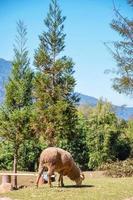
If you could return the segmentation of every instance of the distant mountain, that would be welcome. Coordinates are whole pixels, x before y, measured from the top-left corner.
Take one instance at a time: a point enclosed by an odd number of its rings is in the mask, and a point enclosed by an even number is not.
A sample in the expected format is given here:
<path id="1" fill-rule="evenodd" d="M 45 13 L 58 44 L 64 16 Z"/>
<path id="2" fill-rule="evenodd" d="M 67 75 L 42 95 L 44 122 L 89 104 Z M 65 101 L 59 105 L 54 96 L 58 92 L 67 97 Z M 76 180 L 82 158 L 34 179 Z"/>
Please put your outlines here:
<path id="1" fill-rule="evenodd" d="M 10 75 L 11 67 L 11 62 L 5 60 L 0 58 L 0 103 L 2 103 L 4 96 L 4 85 L 5 83 L 8 79 L 9 73 Z"/>
<path id="2" fill-rule="evenodd" d="M 9 61 L 3 60 L 5 59 L 0 59 L 0 103 L 2 103 L 4 98 L 4 85 L 7 81 L 10 73 L 11 71 L 11 62 Z M 119 118 L 126 119 L 126 120 L 132 117 L 133 117 L 133 107 L 118 106 L 114 105 L 113 106 L 113 107 L 116 113 Z M 89 96 L 79 93 L 76 93 L 79 95 L 80 99 L 79 105 L 85 105 L 96 106 L 96 105 L 98 101 L 99 100 L 93 97 Z"/>
<path id="3" fill-rule="evenodd" d="M 122 119 L 128 120 L 129 118 L 133 118 L 133 107 L 119 106 L 113 105 L 113 109 L 118 117 Z M 89 96 L 79 93 L 76 93 L 79 95 L 80 99 L 80 100 L 79 104 L 81 105 L 85 105 L 94 106 L 92 107 L 96 106 L 96 105 L 98 101 L 99 100 L 93 97 Z"/>
<path id="4" fill-rule="evenodd" d="M 96 105 L 98 101 L 99 100 L 93 97 L 89 96 L 79 93 L 76 94 L 79 96 L 80 100 L 79 104 L 82 105 L 96 106 Z"/>
<path id="5" fill-rule="evenodd" d="M 114 106 L 114 109 L 116 114 L 119 118 L 127 120 L 131 118 L 133 118 L 133 107 L 119 106 Z"/>

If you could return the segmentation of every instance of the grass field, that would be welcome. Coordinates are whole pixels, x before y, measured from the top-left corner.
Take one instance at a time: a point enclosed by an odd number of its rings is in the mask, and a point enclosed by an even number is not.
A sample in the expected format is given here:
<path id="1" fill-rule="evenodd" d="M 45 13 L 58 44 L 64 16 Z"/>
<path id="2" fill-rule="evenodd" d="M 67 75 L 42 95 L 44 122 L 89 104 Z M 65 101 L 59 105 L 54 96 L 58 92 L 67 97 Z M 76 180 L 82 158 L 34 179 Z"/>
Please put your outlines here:
<path id="1" fill-rule="evenodd" d="M 65 187 L 61 188 L 57 186 L 57 182 L 54 182 L 53 187 L 51 188 L 46 184 L 37 188 L 34 185 L 34 178 L 28 177 L 19 177 L 19 184 L 27 185 L 27 188 L 21 189 L 4 194 L 0 194 L 0 197 L 9 197 L 14 200 L 123 200 L 130 197 L 133 197 L 133 178 L 110 178 L 104 177 L 101 173 L 97 172 L 90 174 L 90 172 L 86 172 L 85 174 L 86 178 L 83 183 L 82 187 L 75 187 L 74 182 L 71 181 L 67 178 L 64 179 Z"/>

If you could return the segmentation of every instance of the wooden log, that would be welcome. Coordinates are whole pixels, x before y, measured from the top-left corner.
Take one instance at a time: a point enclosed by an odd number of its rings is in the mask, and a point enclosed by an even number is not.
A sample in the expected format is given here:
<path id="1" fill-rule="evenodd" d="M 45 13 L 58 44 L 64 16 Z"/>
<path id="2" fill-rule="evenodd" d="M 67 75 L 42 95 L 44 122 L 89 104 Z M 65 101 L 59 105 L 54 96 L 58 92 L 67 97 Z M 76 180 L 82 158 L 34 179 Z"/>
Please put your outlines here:
<path id="1" fill-rule="evenodd" d="M 4 173 L 0 173 L 0 176 L 6 175 L 15 176 L 13 175 L 18 176 L 37 176 L 39 174 L 31 173 L 16 173 L 6 172 L 2 172 Z"/>

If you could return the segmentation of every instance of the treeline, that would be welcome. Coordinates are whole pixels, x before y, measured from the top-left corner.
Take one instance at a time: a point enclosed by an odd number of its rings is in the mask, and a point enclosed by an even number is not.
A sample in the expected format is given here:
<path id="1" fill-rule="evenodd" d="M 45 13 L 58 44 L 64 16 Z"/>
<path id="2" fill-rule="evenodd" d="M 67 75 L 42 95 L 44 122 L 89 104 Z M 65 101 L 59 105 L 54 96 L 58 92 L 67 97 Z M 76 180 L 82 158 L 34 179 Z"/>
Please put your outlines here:
<path id="1" fill-rule="evenodd" d="M 85 122 L 86 132 L 86 138 L 88 149 L 88 168 L 91 169 L 95 169 L 99 168 L 106 163 L 111 163 L 117 161 L 122 161 L 127 159 L 128 158 L 132 158 L 133 154 L 133 131 L 132 133 L 133 125 L 133 119 L 126 121 L 122 119 L 117 118 L 112 106 L 110 103 L 99 100 L 96 107 L 89 107 L 83 106 L 79 108 L 80 112 L 82 112 L 84 117 L 82 118 Z"/>
<path id="2" fill-rule="evenodd" d="M 63 55 L 63 51 L 65 47 L 65 42 L 64 25 L 65 17 L 62 17 L 62 13 L 56 0 L 51 0 L 48 14 L 44 21 L 46 30 L 39 36 L 40 43 L 34 54 L 34 65 L 36 69 L 33 72 L 30 67 L 30 62 L 26 45 L 27 39 L 27 29 L 23 22 L 19 21 L 17 25 L 17 34 L 14 46 L 14 56 L 12 64 L 12 71 L 5 89 L 6 93 L 4 102 L 0 109 L 0 169 L 9 170 L 15 169 L 13 171 L 22 170 L 33 171 L 37 169 L 39 154 L 46 146 L 57 146 L 65 149 L 72 153 L 73 156 L 82 169 L 96 169 L 106 163 L 122 160 L 133 157 L 133 120 L 126 121 L 117 118 L 110 103 L 99 100 L 97 107 L 78 107 L 78 96 L 74 93 L 74 89 L 76 82 L 73 75 L 74 71 L 74 64 L 71 58 Z"/>
<path id="3" fill-rule="evenodd" d="M 76 138 L 71 138 L 71 145 L 64 142 L 65 138 L 60 139 L 58 144 L 56 145 L 68 150 L 72 153 L 76 161 L 83 170 L 93 170 L 99 168 L 105 164 L 114 162 L 123 161 L 129 158 L 133 159 L 133 119 L 126 121 L 122 119 L 118 119 L 110 103 L 99 100 L 97 106 L 95 107 L 82 106 L 78 107 L 78 118 L 76 126 Z M 34 136 L 22 141 L 19 147 L 18 156 L 18 170 L 33 171 L 37 169 L 38 160 L 41 150 L 47 147 L 47 143 L 45 139 L 41 136 L 35 138 Z M 12 170 L 13 150 L 13 146 L 11 142 L 7 140 L 3 140 L 0 144 L 0 169 Z"/>
<path id="4" fill-rule="evenodd" d="M 84 138 L 84 132 L 79 131 L 79 124 L 78 114 L 76 106 L 79 98 L 74 94 L 74 89 L 76 82 L 73 76 L 74 70 L 74 64 L 71 58 L 62 54 L 65 47 L 64 20 L 66 19 L 63 15 L 56 0 L 51 0 L 48 13 L 44 20 L 45 30 L 39 37 L 40 42 L 34 54 L 34 65 L 35 69 L 33 72 L 30 67 L 30 61 L 26 44 L 27 44 L 27 29 L 23 21 L 18 21 L 17 26 L 17 33 L 14 48 L 14 56 L 12 64 L 12 71 L 8 81 L 5 87 L 5 97 L 4 102 L 0 109 L 0 169 L 8 170 L 13 169 L 14 173 L 17 173 L 17 170 L 24 170 L 33 171 L 37 169 L 37 164 L 40 153 L 45 147 L 52 146 L 58 146 L 66 149 L 73 154 L 74 157 L 78 157 L 82 160 L 85 152 L 85 158 L 88 151 L 85 151 L 86 146 Z M 14 176 L 13 182 L 13 186 L 17 188 L 17 176 Z M 80 149 L 80 157 L 78 154 Z"/>

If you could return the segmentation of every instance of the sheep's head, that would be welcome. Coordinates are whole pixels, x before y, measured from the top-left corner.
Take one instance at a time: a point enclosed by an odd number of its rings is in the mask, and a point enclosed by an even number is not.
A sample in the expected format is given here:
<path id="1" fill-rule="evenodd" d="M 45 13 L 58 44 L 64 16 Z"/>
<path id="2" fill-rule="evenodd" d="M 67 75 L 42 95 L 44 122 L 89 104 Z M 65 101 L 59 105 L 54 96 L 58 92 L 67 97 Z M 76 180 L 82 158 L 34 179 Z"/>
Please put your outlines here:
<path id="1" fill-rule="evenodd" d="M 76 185 L 79 186 L 83 183 L 82 182 L 85 178 L 84 174 L 82 173 L 80 173 L 80 177 L 77 179 L 76 180 Z"/>

